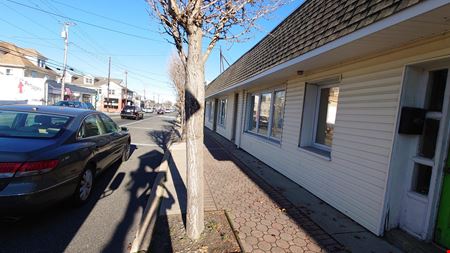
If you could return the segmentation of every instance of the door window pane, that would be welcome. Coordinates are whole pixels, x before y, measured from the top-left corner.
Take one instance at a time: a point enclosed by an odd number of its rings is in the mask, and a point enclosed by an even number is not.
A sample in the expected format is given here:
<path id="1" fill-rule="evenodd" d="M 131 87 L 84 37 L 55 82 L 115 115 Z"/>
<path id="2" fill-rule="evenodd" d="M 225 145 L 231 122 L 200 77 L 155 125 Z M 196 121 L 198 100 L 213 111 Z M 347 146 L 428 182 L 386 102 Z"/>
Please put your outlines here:
<path id="1" fill-rule="evenodd" d="M 268 126 L 270 113 L 271 99 L 271 93 L 263 93 L 262 95 L 261 93 L 260 111 L 259 118 L 258 133 L 262 134 L 263 135 L 267 135 L 268 133 Z"/>
<path id="2" fill-rule="evenodd" d="M 87 137 L 91 137 L 101 135 L 105 133 L 105 131 L 102 123 L 98 117 L 94 115 L 87 117 L 84 122 L 83 132 L 81 133 L 81 137 L 85 138 Z"/>
<path id="3" fill-rule="evenodd" d="M 432 171 L 432 167 L 416 163 L 415 165 L 414 172 L 414 177 L 412 189 L 415 192 L 420 193 L 418 194 L 428 195 L 429 190 Z"/>
<path id="4" fill-rule="evenodd" d="M 113 121 L 108 117 L 105 115 L 101 114 L 100 116 L 104 124 L 106 132 L 109 133 L 117 132 L 118 130 L 118 128 L 114 121 Z"/>
<path id="5" fill-rule="evenodd" d="M 330 88 L 324 88 L 320 89 L 319 101 L 317 121 L 316 135 L 315 142 L 319 144 L 325 145 L 331 147 L 333 138 L 335 121 L 336 119 L 337 106 L 339 93 L 339 87 L 334 87 Z"/>
<path id="6" fill-rule="evenodd" d="M 426 109 L 433 111 L 442 111 L 445 90 L 448 72 L 448 71 L 449 70 L 445 69 L 443 70 L 439 70 L 430 72 L 430 76 L 428 89 L 427 93 L 427 99 L 426 103 L 427 105 Z"/>
<path id="7" fill-rule="evenodd" d="M 252 95 L 250 98 L 251 117 L 249 124 L 249 129 L 247 130 L 251 131 L 256 132 L 257 125 L 257 121 L 259 104 L 259 95 Z"/>
<path id="8" fill-rule="evenodd" d="M 278 91 L 274 93 L 273 114 L 272 123 L 271 136 L 277 138 L 281 138 L 281 136 L 283 125 L 283 115 L 285 100 L 285 91 Z"/>
<path id="9" fill-rule="evenodd" d="M 422 134 L 420 143 L 419 148 L 419 154 L 424 157 L 432 159 L 434 157 L 439 128 L 440 122 L 439 120 L 430 119 L 426 119 L 425 122 L 423 134 Z"/>

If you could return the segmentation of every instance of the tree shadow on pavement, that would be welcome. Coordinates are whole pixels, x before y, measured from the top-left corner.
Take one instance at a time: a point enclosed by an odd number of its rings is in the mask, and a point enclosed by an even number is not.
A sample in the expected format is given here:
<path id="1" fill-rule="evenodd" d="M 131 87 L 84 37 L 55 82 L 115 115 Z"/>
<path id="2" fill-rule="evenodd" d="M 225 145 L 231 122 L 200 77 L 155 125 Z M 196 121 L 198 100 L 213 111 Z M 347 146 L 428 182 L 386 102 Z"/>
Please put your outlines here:
<path id="1" fill-rule="evenodd" d="M 132 243 L 132 238 L 127 238 L 129 230 L 135 221 L 141 217 L 136 217 L 139 210 L 144 210 L 148 197 L 149 193 L 156 175 L 155 169 L 160 165 L 163 155 L 160 151 L 154 150 L 138 156 L 139 164 L 137 168 L 129 173 L 129 178 L 125 186 L 129 196 L 126 210 L 122 219 L 116 228 L 114 233 L 109 242 L 103 249 L 103 252 L 124 252 L 129 250 L 124 248 L 124 242 Z"/>

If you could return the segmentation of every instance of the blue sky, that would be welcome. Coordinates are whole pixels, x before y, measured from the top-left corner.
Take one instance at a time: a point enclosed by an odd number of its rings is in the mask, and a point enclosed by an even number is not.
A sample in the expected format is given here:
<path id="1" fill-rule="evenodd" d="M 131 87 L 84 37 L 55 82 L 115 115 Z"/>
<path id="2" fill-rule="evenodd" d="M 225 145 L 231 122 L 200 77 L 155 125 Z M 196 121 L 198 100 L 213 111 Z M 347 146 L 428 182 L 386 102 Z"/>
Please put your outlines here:
<path id="1" fill-rule="evenodd" d="M 169 38 L 161 33 L 159 24 L 148 15 L 148 6 L 144 0 L 80 0 L 76 1 L 62 0 L 0 0 L 0 40 L 14 43 L 20 47 L 33 48 L 45 55 L 54 65 L 63 64 L 63 40 L 60 36 L 63 22 L 71 20 L 26 7 L 21 4 L 78 20 L 75 25 L 69 28 L 69 44 L 68 65 L 79 71 L 97 76 L 107 76 L 108 66 L 108 56 L 112 58 L 111 77 L 125 79 L 124 70 L 128 71 L 128 86 L 143 95 L 145 90 L 146 98 L 151 99 L 160 97 L 160 100 L 174 100 L 174 92 L 168 83 L 167 72 L 168 57 L 174 52 L 174 47 L 165 40 Z M 222 46 L 223 53 L 227 60 L 232 63 L 253 46 L 303 2 L 294 0 L 274 13 L 267 20 L 263 19 L 259 21 L 260 29 L 252 31 L 252 38 L 244 43 L 233 43 L 221 42 L 212 53 L 206 65 L 205 73 L 207 82 L 213 80 L 219 73 L 219 46 Z M 121 32 L 113 32 L 94 26 L 100 26 L 104 28 Z M 122 33 L 134 35 L 130 36 Z"/>

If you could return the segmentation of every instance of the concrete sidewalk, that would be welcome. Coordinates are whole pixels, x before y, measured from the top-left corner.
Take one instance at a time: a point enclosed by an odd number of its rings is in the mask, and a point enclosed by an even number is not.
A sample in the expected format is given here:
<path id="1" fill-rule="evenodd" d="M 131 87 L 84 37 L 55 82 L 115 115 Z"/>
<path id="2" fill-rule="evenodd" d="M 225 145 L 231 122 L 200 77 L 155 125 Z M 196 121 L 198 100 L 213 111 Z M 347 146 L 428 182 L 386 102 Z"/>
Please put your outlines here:
<path id="1" fill-rule="evenodd" d="M 232 225 L 245 252 L 401 252 L 382 239 L 375 236 L 304 189 L 247 153 L 235 147 L 232 143 L 209 130 L 205 130 L 205 147 L 204 151 L 205 175 L 205 210 L 227 210 L 231 220 Z M 180 214 L 185 211 L 186 206 L 185 169 L 185 143 L 173 145 L 171 149 L 172 155 L 170 170 L 166 184 L 167 192 L 161 203 L 160 214 Z"/>

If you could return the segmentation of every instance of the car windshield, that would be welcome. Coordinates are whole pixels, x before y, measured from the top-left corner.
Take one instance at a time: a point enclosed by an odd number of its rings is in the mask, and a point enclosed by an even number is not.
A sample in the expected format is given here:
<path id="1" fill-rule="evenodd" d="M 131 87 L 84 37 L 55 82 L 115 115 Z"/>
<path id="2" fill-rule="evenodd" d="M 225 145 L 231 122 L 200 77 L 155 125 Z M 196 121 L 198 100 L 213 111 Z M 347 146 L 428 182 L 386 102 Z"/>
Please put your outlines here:
<path id="1" fill-rule="evenodd" d="M 133 106 L 126 106 L 125 105 L 124 110 L 133 110 L 136 108 Z"/>
<path id="2" fill-rule="evenodd" d="M 58 133 L 62 132 L 65 127 L 70 121 L 71 117 L 57 115 L 36 113 L 13 111 L 8 111 L 0 110 L 0 137 L 12 137 L 35 138 L 50 138 L 55 137 Z"/>

